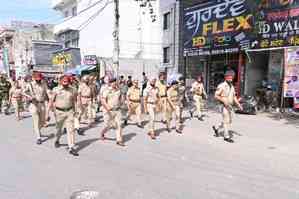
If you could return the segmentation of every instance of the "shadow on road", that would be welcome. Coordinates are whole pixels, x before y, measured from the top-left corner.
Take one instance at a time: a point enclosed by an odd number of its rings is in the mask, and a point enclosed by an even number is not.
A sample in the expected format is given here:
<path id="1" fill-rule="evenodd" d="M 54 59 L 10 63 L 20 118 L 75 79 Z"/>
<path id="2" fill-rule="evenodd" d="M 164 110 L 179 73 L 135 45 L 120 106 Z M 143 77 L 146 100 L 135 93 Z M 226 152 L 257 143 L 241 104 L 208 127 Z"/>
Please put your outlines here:
<path id="1" fill-rule="evenodd" d="M 86 148 L 92 144 L 93 143 L 101 139 L 97 138 L 92 138 L 94 139 L 90 139 L 78 142 L 77 144 L 78 148 L 76 149 L 77 151 L 78 152 Z"/>
<path id="2" fill-rule="evenodd" d="M 137 134 L 135 133 L 131 133 L 124 135 L 123 138 L 124 143 L 126 143 L 133 139 L 136 135 L 137 137 Z"/>

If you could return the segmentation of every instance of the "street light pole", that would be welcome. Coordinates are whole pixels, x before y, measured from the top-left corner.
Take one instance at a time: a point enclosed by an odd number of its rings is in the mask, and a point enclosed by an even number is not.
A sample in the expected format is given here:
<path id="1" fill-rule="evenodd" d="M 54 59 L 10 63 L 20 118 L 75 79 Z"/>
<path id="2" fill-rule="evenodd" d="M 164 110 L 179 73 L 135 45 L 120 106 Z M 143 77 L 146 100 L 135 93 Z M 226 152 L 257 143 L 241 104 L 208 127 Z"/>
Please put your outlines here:
<path id="1" fill-rule="evenodd" d="M 114 0 L 114 12 L 115 20 L 113 36 L 114 40 L 114 44 L 113 59 L 113 69 L 116 76 L 117 78 L 119 75 L 119 56 L 120 52 L 119 35 L 119 17 L 120 19 L 119 10 L 119 0 Z"/>

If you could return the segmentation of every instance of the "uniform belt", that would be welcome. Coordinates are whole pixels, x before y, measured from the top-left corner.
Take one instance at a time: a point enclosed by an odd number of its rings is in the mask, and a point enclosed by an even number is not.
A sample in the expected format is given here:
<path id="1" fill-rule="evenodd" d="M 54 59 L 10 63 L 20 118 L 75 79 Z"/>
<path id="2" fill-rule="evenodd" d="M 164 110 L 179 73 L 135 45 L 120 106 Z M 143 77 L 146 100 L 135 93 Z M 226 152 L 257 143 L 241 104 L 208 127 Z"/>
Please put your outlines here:
<path id="1" fill-rule="evenodd" d="M 164 98 L 168 96 L 166 95 L 163 95 L 159 97 Z"/>
<path id="2" fill-rule="evenodd" d="M 83 98 L 91 98 L 91 96 L 80 96 Z"/>
<path id="3" fill-rule="evenodd" d="M 56 110 L 64 112 L 67 112 L 73 109 L 73 107 L 66 108 L 62 108 L 56 107 Z"/>
<path id="4" fill-rule="evenodd" d="M 152 102 L 147 102 L 147 104 L 152 104 L 153 105 L 157 103 Z"/>
<path id="5" fill-rule="evenodd" d="M 11 98 L 17 99 L 21 99 L 23 97 L 19 96 L 21 97 L 13 97 Z"/>
<path id="6" fill-rule="evenodd" d="M 140 100 L 131 100 L 131 99 L 128 101 L 135 103 L 140 103 L 142 101 Z"/>
<path id="7" fill-rule="evenodd" d="M 115 107 L 117 108 L 112 108 L 111 111 L 116 111 L 120 110 L 120 107 Z"/>

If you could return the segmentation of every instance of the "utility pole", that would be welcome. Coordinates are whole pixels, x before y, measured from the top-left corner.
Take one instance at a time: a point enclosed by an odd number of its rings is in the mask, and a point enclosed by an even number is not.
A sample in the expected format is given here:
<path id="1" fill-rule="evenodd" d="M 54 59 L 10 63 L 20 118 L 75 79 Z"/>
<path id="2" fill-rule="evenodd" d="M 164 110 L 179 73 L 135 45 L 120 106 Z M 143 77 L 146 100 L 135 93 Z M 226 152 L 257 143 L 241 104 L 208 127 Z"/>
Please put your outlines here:
<path id="1" fill-rule="evenodd" d="M 113 36 L 114 38 L 114 43 L 113 60 L 113 69 L 116 76 L 117 78 L 119 75 L 119 56 L 120 52 L 119 35 L 119 17 L 120 19 L 119 10 L 119 0 L 114 0 L 114 12 L 115 20 Z"/>

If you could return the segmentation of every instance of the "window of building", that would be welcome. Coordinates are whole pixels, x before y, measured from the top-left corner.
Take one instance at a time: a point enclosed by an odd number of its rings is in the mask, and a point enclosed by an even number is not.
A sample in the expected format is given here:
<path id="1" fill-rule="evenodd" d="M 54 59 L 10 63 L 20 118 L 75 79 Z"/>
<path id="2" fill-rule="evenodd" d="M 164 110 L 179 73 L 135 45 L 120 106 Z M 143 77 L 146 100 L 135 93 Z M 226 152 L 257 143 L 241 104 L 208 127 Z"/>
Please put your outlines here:
<path id="1" fill-rule="evenodd" d="M 167 47 L 163 48 L 163 63 L 169 63 L 170 61 L 170 47 Z"/>
<path id="2" fill-rule="evenodd" d="M 170 12 L 166 13 L 163 15 L 163 29 L 165 30 L 169 29 L 170 25 Z"/>
<path id="3" fill-rule="evenodd" d="M 77 6 L 76 6 L 72 8 L 72 16 L 77 16 Z"/>
<path id="4" fill-rule="evenodd" d="M 66 41 L 65 44 L 65 48 L 70 48 L 71 46 L 71 41 Z"/>
<path id="5" fill-rule="evenodd" d="M 73 39 L 72 42 L 72 47 L 77 48 L 78 47 L 78 43 L 79 43 L 78 39 Z"/>
<path id="6" fill-rule="evenodd" d="M 67 18 L 69 16 L 69 12 L 67 11 L 64 12 L 64 17 Z"/>

